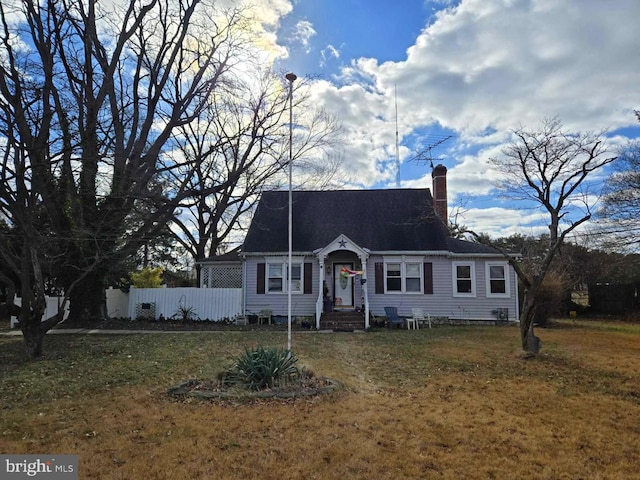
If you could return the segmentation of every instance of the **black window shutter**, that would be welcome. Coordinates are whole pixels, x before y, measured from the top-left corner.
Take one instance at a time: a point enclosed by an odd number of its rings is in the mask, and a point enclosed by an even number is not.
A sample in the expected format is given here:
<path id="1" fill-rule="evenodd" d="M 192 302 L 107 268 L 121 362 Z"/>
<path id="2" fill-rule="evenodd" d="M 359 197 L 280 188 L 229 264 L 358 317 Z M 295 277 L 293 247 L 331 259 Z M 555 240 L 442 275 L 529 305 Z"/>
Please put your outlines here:
<path id="1" fill-rule="evenodd" d="M 265 294 L 265 279 L 266 267 L 265 263 L 257 263 L 257 287 L 256 294 Z"/>
<path id="2" fill-rule="evenodd" d="M 312 292 L 312 263 L 304 263 L 304 294 L 311 294 Z"/>
<path id="3" fill-rule="evenodd" d="M 384 265 L 381 261 L 380 263 L 375 263 L 375 294 L 384 294 Z"/>
<path id="4" fill-rule="evenodd" d="M 424 294 L 433 294 L 433 264 L 429 262 L 425 262 L 423 265 L 424 269 Z"/>

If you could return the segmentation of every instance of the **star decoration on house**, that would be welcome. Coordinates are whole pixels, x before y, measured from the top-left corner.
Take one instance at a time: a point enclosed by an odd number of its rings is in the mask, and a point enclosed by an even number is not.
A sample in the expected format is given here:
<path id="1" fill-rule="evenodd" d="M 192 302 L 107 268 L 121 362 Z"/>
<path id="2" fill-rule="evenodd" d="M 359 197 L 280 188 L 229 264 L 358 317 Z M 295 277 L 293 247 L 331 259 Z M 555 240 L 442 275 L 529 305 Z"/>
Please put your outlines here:
<path id="1" fill-rule="evenodd" d="M 341 249 L 342 248 L 346 248 L 347 242 L 343 239 L 341 239 L 338 243 Z"/>

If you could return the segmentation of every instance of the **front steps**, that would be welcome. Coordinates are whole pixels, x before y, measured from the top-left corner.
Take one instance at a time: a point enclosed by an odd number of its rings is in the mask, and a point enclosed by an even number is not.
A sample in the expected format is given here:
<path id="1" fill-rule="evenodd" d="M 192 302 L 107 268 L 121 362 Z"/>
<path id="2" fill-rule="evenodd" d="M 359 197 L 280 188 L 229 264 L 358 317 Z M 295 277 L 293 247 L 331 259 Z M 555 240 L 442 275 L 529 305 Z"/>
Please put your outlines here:
<path id="1" fill-rule="evenodd" d="M 320 330 L 328 330 L 350 332 L 357 330 L 365 330 L 365 321 L 363 312 L 347 311 L 336 311 L 331 312 L 323 313 L 320 320 Z"/>

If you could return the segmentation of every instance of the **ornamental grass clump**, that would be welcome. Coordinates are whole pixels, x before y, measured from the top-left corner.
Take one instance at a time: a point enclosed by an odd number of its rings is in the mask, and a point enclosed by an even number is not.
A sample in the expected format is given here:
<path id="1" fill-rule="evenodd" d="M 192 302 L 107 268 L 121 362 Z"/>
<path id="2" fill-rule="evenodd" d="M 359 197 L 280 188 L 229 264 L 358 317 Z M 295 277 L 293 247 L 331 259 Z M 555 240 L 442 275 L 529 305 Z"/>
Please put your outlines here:
<path id="1" fill-rule="evenodd" d="M 246 349 L 237 359 L 232 369 L 224 373 L 222 377 L 223 382 L 240 384 L 248 388 L 255 390 L 284 386 L 293 383 L 299 379 L 301 373 L 297 366 L 297 357 L 288 350 L 277 348 L 266 348 L 259 346 L 254 349 Z"/>

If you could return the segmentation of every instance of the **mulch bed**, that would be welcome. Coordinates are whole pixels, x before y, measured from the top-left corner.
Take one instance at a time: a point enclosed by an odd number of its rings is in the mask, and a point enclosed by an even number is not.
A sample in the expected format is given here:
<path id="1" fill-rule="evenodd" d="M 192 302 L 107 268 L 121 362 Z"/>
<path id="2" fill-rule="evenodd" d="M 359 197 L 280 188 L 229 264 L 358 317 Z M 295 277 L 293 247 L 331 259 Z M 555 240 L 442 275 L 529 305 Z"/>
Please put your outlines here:
<path id="1" fill-rule="evenodd" d="M 295 383 L 283 386 L 259 390 L 251 390 L 237 386 L 226 385 L 218 380 L 202 379 L 191 379 L 169 388 L 166 392 L 172 397 L 180 400 L 191 399 L 210 401 L 220 400 L 225 401 L 245 401 L 270 399 L 275 400 L 302 398 L 330 394 L 344 387 L 342 383 L 336 380 L 324 377 L 318 377 L 312 376 Z"/>
<path id="2" fill-rule="evenodd" d="M 84 328 L 110 330 L 138 330 L 161 331 L 253 331 L 257 330 L 270 331 L 287 331 L 287 324 L 261 324 L 253 323 L 243 326 L 236 325 L 222 321 L 189 321 L 167 320 L 159 321 L 116 319 L 109 319 L 93 322 L 88 325 L 76 325 L 65 322 L 55 327 L 57 329 L 65 329 Z M 299 330 L 303 330 L 297 325 L 292 325 L 292 329 Z"/>

